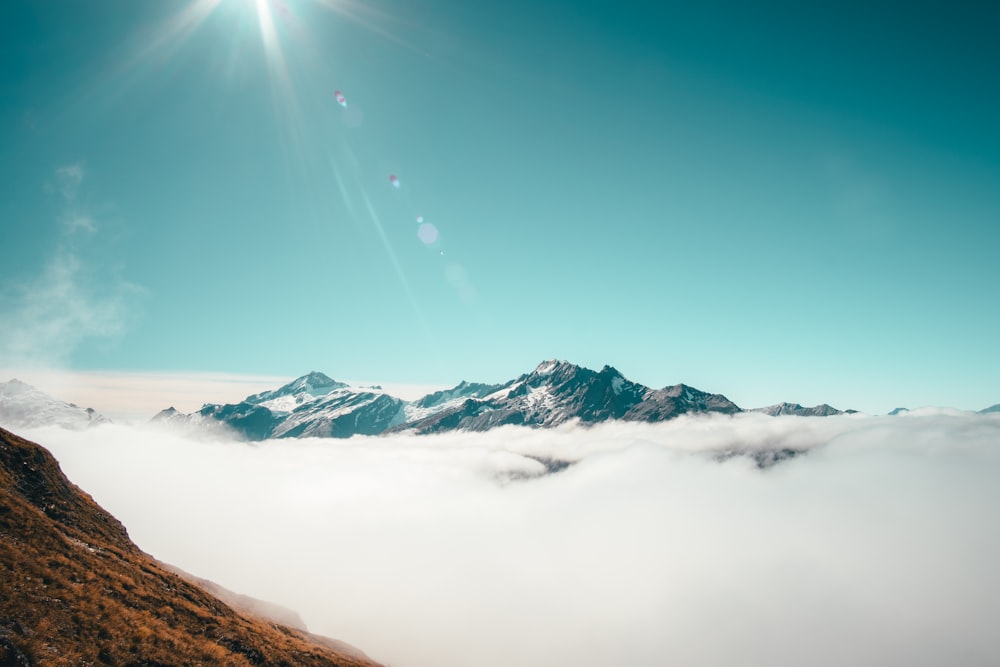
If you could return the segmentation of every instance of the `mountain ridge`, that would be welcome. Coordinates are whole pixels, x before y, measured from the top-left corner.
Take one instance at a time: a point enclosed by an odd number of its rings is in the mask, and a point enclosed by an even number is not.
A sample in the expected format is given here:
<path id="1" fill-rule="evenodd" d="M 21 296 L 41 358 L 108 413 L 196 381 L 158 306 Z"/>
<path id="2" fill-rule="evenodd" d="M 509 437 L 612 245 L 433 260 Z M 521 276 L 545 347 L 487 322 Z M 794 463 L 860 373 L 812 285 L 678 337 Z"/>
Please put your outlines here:
<path id="1" fill-rule="evenodd" d="M 841 411 L 825 403 L 810 407 L 805 407 L 797 403 L 782 402 L 768 406 L 746 410 L 749 412 L 756 412 L 776 416 L 790 415 L 791 416 L 831 416 L 854 412 L 853 410 Z"/>
<path id="2" fill-rule="evenodd" d="M 596 371 L 563 360 L 549 359 L 532 370 L 500 385 L 463 381 L 451 388 L 433 392 L 413 401 L 403 401 L 376 387 L 351 387 L 314 371 L 274 390 L 250 396 L 236 404 L 206 404 L 198 411 L 185 416 L 169 408 L 156 415 L 156 421 L 222 424 L 249 441 L 293 437 L 346 437 L 407 431 L 422 434 L 454 430 L 483 431 L 510 423 L 545 429 L 574 419 L 586 425 L 614 419 L 630 421 L 661 421 L 692 412 L 734 414 L 743 410 L 721 394 L 712 394 L 681 384 L 655 389 L 630 381 L 609 364 Z"/>

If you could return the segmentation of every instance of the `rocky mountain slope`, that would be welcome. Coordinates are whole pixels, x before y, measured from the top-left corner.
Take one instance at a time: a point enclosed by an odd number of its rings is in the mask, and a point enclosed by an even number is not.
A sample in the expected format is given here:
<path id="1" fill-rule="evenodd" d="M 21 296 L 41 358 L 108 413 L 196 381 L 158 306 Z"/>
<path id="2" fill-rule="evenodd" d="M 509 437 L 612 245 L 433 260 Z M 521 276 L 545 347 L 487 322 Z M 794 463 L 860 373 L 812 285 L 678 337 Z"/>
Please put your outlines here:
<path id="1" fill-rule="evenodd" d="M 588 424 L 614 419 L 637 421 L 660 421 L 691 412 L 739 413 L 741 409 L 722 395 L 706 393 L 682 384 L 656 390 L 630 381 L 609 365 L 598 372 L 563 361 L 551 360 L 507 383 L 497 385 L 463 382 L 451 389 L 435 392 L 410 403 L 391 396 L 377 387 L 353 388 L 314 371 L 274 391 L 250 396 L 237 404 L 207 404 L 198 412 L 183 416 L 170 408 L 154 417 L 155 421 L 207 425 L 223 424 L 248 440 L 291 437 L 345 437 L 403 431 L 434 433 L 451 430 L 482 431 L 506 424 L 551 427 L 573 419 Z"/>
<path id="2" fill-rule="evenodd" d="M 532 371 L 506 383 L 487 394 L 469 398 L 425 417 L 395 426 L 392 431 L 408 430 L 423 434 L 454 430 L 482 431 L 506 424 L 514 424 L 538 427 L 551 427 L 574 419 L 589 424 L 615 419 L 630 421 L 661 421 L 690 412 L 712 412 L 728 414 L 740 412 L 740 408 L 721 395 L 706 393 L 682 384 L 660 389 L 653 389 L 630 381 L 609 365 L 596 372 L 564 361 L 551 360 L 542 363 Z"/>
<path id="3" fill-rule="evenodd" d="M 331 640 L 240 613 L 139 550 L 129 539 L 124 526 L 65 478 L 54 458 L 41 447 L 0 428 L 0 665 L 118 665 L 134 667 L 163 667 L 184 665 L 378 667 L 362 654 Z"/>
<path id="4" fill-rule="evenodd" d="M 206 404 L 196 413 L 184 415 L 171 408 L 162 411 L 153 418 L 155 422 L 211 428 L 222 424 L 244 439 L 254 441 L 272 438 L 305 437 L 349 437 L 353 435 L 375 435 L 403 421 L 406 402 L 384 392 L 378 387 L 355 388 L 333 380 L 321 373 L 313 372 L 275 390 L 250 396 L 236 404 Z"/>
<path id="5" fill-rule="evenodd" d="M 797 416 L 830 416 L 844 414 L 844 411 L 839 410 L 827 404 L 822 404 L 812 407 L 803 407 L 801 404 L 783 402 L 778 404 L 768 406 L 749 410 L 751 412 L 757 412 L 774 416 L 788 415 Z"/>
<path id="6" fill-rule="evenodd" d="M 705 392 L 683 384 L 655 389 L 630 381 L 610 365 L 596 371 L 563 361 L 549 359 L 530 372 L 502 384 L 462 382 L 453 388 L 432 393 L 414 401 L 403 401 L 375 387 L 352 387 L 315 371 L 272 391 L 253 395 L 236 404 L 207 404 L 197 412 L 185 416 L 170 408 L 153 417 L 155 421 L 208 428 L 222 426 L 249 440 L 294 437 L 346 437 L 406 431 L 422 434 L 452 431 L 482 431 L 509 424 L 546 428 L 575 419 L 586 425 L 611 420 L 658 422 L 689 413 L 733 414 L 745 411 L 724 396 Z M 769 415 L 828 416 L 845 413 L 825 404 L 809 408 L 788 402 L 753 410 Z"/>

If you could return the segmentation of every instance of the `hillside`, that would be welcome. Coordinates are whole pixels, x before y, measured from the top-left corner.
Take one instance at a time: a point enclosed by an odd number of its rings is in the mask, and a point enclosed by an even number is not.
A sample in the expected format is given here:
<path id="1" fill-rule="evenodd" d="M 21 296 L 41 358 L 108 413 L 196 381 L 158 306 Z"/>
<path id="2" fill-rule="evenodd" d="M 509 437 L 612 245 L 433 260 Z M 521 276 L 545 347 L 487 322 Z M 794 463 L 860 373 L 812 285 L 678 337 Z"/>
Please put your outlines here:
<path id="1" fill-rule="evenodd" d="M 136 667 L 166 667 L 187 665 L 377 667 L 374 663 L 344 644 L 241 614 L 141 551 L 130 540 L 123 525 L 65 478 L 53 456 L 42 447 L 0 428 L 0 665 L 118 665 Z"/>

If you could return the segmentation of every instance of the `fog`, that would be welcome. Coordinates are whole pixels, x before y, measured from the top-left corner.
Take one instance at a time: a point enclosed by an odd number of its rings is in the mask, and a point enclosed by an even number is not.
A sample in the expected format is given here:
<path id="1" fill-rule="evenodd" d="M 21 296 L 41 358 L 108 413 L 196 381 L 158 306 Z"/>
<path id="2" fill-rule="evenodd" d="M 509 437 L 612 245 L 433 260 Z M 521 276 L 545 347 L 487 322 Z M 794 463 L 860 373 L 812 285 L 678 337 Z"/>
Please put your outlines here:
<path id="1" fill-rule="evenodd" d="M 156 557 L 242 593 L 283 604 L 299 612 L 312 631 L 345 640 L 392 667 L 683 665 L 1000 665 L 995 628 L 1000 611 L 1000 416 L 925 410 L 896 417 L 685 417 L 657 425 L 623 423 L 541 430 L 508 427 L 481 434 L 282 441 L 255 444 L 190 439 L 168 431 L 110 425 L 79 433 L 49 429 L 24 433 L 54 452 L 68 476 L 123 522 L 138 545 Z M 761 470 L 752 457 L 719 453 L 784 447 L 808 452 Z M 575 462 L 556 474 L 546 474 L 542 459 Z"/>

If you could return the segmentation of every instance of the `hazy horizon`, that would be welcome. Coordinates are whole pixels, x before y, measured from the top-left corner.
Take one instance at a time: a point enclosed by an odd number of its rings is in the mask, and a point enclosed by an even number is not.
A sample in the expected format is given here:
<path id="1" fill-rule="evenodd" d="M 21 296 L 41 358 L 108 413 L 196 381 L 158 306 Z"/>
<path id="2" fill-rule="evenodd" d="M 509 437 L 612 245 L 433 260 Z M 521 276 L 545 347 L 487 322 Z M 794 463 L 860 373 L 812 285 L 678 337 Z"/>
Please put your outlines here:
<path id="1" fill-rule="evenodd" d="M 48 369 L 0 369 L 0 382 L 17 379 L 45 392 L 55 399 L 94 409 L 105 417 L 124 424 L 137 424 L 147 421 L 164 409 L 172 407 L 185 414 L 195 412 L 206 404 L 236 404 L 251 395 L 280 387 L 297 378 L 291 377 L 263 376 L 199 372 L 148 373 L 132 372 L 71 371 Z M 435 391 L 452 388 L 458 383 L 446 385 L 389 384 L 371 380 L 356 380 L 332 377 L 355 387 L 380 386 L 386 393 L 408 401 L 415 400 Z M 889 400 L 882 402 L 882 410 L 861 409 L 852 405 L 832 405 L 841 411 L 853 410 L 870 415 L 883 415 L 898 407 L 909 410 L 932 409 L 948 409 L 977 412 L 993 406 L 996 402 L 981 406 L 937 405 L 903 405 Z M 726 395 L 744 410 L 765 407 L 765 404 L 747 404 Z M 700 390 L 727 395 L 724 391 L 707 387 L 695 387 Z M 811 407 L 790 397 L 777 402 L 799 403 Z M 478 378 L 461 378 L 475 383 Z M 512 380 L 514 376 L 501 381 Z"/>

